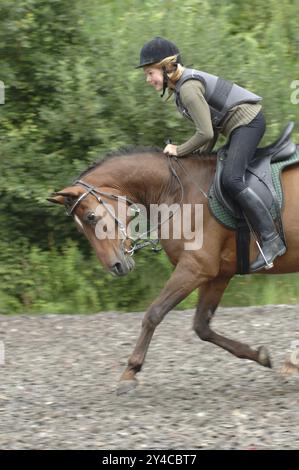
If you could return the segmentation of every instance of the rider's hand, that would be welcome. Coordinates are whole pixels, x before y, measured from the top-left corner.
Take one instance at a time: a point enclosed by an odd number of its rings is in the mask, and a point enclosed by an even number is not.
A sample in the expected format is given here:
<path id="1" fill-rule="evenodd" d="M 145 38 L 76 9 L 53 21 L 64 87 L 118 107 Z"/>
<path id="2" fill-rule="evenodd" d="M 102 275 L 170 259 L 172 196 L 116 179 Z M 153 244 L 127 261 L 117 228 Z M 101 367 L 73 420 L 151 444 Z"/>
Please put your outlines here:
<path id="1" fill-rule="evenodd" d="M 177 156 L 177 145 L 169 144 L 167 144 L 163 151 L 166 154 L 170 156 Z"/>

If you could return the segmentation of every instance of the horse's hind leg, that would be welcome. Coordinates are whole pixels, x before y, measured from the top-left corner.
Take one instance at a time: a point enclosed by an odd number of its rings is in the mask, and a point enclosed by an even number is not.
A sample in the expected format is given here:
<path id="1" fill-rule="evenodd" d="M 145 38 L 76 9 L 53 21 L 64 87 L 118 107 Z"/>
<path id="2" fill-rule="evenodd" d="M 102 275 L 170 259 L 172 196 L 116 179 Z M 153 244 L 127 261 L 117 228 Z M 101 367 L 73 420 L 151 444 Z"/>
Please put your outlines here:
<path id="1" fill-rule="evenodd" d="M 237 357 L 255 361 L 264 366 L 271 368 L 271 362 L 266 348 L 262 346 L 256 350 L 252 349 L 246 344 L 229 339 L 216 333 L 211 329 L 209 324 L 220 301 L 224 291 L 227 286 L 230 279 L 218 278 L 203 285 L 200 291 L 200 298 L 194 319 L 194 330 L 201 339 L 215 344 L 228 351 Z"/>

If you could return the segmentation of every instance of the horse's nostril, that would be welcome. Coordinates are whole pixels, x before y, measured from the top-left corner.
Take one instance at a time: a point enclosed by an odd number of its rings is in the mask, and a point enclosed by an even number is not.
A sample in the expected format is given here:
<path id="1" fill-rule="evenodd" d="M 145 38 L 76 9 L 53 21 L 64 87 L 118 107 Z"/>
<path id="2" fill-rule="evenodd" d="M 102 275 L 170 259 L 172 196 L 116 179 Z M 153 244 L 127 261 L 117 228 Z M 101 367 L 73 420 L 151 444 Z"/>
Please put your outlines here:
<path id="1" fill-rule="evenodd" d="M 123 263 L 119 262 L 115 263 L 111 268 L 111 273 L 117 276 L 124 276 L 128 274 L 132 269 L 134 267 L 134 263 L 131 262 L 129 265 L 126 261 L 125 259 Z"/>
<path id="2" fill-rule="evenodd" d="M 121 263 L 118 262 L 114 264 L 112 269 L 115 273 L 119 275 L 123 273 L 123 271 Z"/>

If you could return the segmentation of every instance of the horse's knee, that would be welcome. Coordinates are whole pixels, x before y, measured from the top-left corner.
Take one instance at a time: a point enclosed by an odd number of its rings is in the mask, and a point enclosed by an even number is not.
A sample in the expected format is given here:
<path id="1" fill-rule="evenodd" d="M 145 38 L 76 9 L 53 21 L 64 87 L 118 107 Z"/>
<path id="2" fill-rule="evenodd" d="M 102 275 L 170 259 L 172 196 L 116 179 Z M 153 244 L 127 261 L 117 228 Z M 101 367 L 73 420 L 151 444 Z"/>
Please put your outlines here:
<path id="1" fill-rule="evenodd" d="M 143 325 L 144 327 L 147 323 L 148 324 L 150 328 L 154 328 L 162 321 L 163 317 L 162 313 L 160 308 L 152 307 L 147 313 L 144 318 L 143 321 Z"/>

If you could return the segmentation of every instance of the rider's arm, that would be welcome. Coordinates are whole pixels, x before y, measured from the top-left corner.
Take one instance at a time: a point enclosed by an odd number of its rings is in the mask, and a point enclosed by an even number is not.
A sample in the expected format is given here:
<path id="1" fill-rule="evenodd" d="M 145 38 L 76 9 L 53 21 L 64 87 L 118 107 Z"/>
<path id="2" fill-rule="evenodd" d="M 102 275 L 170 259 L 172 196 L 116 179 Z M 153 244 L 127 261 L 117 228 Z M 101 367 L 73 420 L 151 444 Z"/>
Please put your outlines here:
<path id="1" fill-rule="evenodd" d="M 182 86 L 180 90 L 180 96 L 182 103 L 187 110 L 191 117 L 196 129 L 195 134 L 188 140 L 182 144 L 177 146 L 177 155 L 181 156 L 189 154 L 195 150 L 197 150 L 205 144 L 207 144 L 213 139 L 214 135 L 210 114 L 210 110 L 208 104 L 205 99 L 203 94 L 204 88 L 203 84 L 197 80 L 187 80 Z"/>

